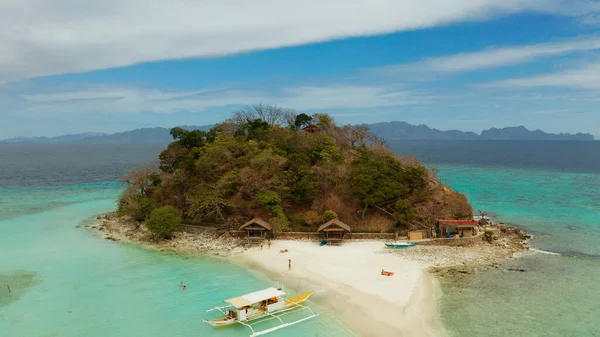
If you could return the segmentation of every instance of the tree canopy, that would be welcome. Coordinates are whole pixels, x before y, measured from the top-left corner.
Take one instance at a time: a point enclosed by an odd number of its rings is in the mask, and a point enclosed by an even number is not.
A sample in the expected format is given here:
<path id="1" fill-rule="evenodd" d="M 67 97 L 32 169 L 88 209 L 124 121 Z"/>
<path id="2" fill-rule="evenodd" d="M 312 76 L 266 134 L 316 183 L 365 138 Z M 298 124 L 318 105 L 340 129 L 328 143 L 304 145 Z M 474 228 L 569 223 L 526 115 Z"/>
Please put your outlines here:
<path id="1" fill-rule="evenodd" d="M 471 209 L 465 198 L 442 187 L 436 177 L 414 159 L 406 160 L 399 158 L 364 126 L 337 125 L 331 116 L 321 113 L 310 115 L 271 105 L 259 104 L 234 111 L 231 119 L 215 126 L 211 131 L 187 130 L 178 127 L 171 130 L 174 142 L 159 154 L 159 166 L 130 172 L 124 180 L 128 186 L 120 200 L 120 213 L 133 215 L 138 220 L 147 219 L 161 236 L 170 235 L 158 223 L 176 223 L 175 211 L 182 215 L 185 222 L 233 222 L 258 216 L 268 219 L 281 231 L 296 226 L 313 226 L 334 216 L 349 224 L 368 223 L 369 217 L 383 217 L 391 224 L 402 222 L 431 224 L 439 217 L 468 217 Z M 315 125 L 318 129 L 314 133 L 301 130 L 306 125 Z"/>

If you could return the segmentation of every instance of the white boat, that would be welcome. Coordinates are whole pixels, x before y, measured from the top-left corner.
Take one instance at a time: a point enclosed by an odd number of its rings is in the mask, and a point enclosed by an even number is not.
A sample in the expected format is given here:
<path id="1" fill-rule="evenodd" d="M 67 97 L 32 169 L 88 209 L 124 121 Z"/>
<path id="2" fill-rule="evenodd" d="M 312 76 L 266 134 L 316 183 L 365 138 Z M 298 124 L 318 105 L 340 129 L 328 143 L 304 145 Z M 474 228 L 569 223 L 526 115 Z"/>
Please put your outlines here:
<path id="1" fill-rule="evenodd" d="M 226 305 L 212 308 L 206 311 L 219 311 L 225 315 L 224 317 L 203 321 L 216 328 L 220 328 L 238 324 L 248 327 L 252 332 L 251 337 L 263 335 L 307 320 L 318 316 L 310 308 L 304 305 L 304 302 L 314 293 L 311 291 L 299 296 L 285 300 L 286 293 L 280 289 L 274 288 L 268 288 L 263 290 L 258 291 L 237 297 L 225 300 Z M 288 313 L 300 311 L 298 310 L 306 310 L 309 312 L 308 316 L 292 322 L 285 322 L 280 318 Z M 256 331 L 253 325 L 272 319 L 275 319 L 279 321 L 277 326 L 260 331 Z"/>

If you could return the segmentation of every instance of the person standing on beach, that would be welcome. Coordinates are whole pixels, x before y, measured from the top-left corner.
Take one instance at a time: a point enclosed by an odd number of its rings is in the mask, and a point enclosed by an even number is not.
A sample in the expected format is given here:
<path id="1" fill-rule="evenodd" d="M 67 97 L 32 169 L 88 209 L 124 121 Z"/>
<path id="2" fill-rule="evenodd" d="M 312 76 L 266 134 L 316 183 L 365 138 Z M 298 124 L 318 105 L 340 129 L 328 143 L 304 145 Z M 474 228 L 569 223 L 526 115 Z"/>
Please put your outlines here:
<path id="1" fill-rule="evenodd" d="M 261 251 L 263 250 L 263 245 L 262 241 L 260 245 Z"/>
<path id="2" fill-rule="evenodd" d="M 292 268 L 292 263 L 291 259 L 288 259 L 288 269 L 291 270 Z"/>
<path id="3" fill-rule="evenodd" d="M 269 238 L 268 240 L 268 246 L 269 250 L 271 246 L 271 242 Z"/>

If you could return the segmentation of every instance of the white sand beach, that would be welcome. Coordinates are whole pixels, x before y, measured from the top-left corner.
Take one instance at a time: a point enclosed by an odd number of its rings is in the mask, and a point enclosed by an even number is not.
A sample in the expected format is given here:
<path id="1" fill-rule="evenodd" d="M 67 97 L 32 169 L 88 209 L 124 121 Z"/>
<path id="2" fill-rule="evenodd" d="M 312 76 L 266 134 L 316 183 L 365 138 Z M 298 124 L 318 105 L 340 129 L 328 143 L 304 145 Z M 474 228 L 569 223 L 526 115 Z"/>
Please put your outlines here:
<path id="1" fill-rule="evenodd" d="M 314 242 L 276 240 L 272 242 L 271 248 L 252 248 L 232 259 L 260 270 L 276 280 L 280 280 L 289 288 L 295 288 L 299 280 L 305 290 L 309 286 L 314 286 L 317 291 L 311 299 L 325 304 L 347 324 L 350 328 L 361 336 L 411 336 L 415 337 L 436 336 L 446 336 L 439 322 L 434 281 L 421 264 L 414 262 L 393 254 L 382 254 L 384 247 L 383 242 L 348 242 L 340 246 L 320 246 Z M 394 276 L 381 276 L 381 269 L 394 272 Z M 288 259 L 292 259 L 292 269 L 288 270 Z M 283 249 L 287 249 L 288 253 L 279 253 Z"/>

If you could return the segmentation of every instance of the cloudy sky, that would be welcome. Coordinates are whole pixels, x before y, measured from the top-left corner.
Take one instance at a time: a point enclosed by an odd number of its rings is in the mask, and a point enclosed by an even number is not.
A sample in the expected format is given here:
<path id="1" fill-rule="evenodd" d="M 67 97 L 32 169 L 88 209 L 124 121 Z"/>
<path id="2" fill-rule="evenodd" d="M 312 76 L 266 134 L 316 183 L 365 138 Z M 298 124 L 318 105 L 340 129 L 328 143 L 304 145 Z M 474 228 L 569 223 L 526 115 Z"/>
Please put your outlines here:
<path id="1" fill-rule="evenodd" d="M 261 102 L 277 104 L 303 112 L 327 112 L 343 123 L 373 122 L 398 120 L 440 128 L 479 131 L 486 128 L 522 125 L 552 132 L 589 132 L 600 138 L 600 1 L 596 0 L 262 0 L 3 0 L 0 6 L 0 138 L 43 135 L 48 136 L 89 131 L 116 132 L 140 127 L 211 124 L 225 119 L 236 106 Z"/>

